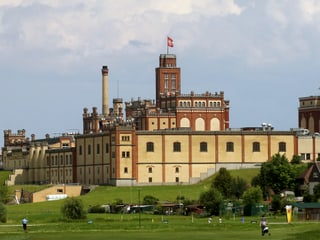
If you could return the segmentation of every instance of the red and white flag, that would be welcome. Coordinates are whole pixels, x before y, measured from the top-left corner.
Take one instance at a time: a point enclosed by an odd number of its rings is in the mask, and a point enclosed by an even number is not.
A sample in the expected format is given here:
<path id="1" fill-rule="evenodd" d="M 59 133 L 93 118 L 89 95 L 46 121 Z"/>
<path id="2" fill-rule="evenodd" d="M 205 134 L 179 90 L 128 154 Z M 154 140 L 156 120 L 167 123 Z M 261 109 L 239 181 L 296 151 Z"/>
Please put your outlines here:
<path id="1" fill-rule="evenodd" d="M 167 46 L 170 47 L 174 47 L 174 44 L 173 39 L 168 36 L 167 39 Z"/>

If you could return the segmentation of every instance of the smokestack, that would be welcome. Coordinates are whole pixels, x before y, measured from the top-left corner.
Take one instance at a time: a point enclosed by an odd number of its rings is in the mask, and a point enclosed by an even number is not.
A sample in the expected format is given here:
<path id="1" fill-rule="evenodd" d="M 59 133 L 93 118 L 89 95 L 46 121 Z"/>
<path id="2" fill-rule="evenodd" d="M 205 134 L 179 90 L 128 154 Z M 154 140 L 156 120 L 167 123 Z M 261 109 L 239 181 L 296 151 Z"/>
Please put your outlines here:
<path id="1" fill-rule="evenodd" d="M 108 104 L 108 68 L 107 66 L 103 66 L 102 69 L 102 114 L 105 116 L 109 115 L 108 114 L 109 109 Z"/>

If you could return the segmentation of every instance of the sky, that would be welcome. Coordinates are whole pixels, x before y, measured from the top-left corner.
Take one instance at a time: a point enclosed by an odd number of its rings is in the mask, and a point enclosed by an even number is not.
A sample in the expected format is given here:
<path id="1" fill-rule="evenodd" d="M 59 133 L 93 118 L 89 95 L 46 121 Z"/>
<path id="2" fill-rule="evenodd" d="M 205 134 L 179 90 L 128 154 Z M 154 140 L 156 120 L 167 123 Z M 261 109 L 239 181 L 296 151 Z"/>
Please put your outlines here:
<path id="1" fill-rule="evenodd" d="M 298 127 L 298 110 L 300 97 L 319 95 L 320 51 L 320 1 L 310 0 L 136 0 L 0 0 L 0 145 L 3 146 L 3 130 L 10 129 L 15 133 L 19 129 L 25 129 L 27 138 L 35 133 L 37 139 L 44 138 L 47 133 L 54 136 L 67 132 L 82 132 L 82 118 L 83 108 L 97 107 L 100 114 L 102 105 L 101 86 L 101 67 L 107 65 L 109 69 L 109 108 L 113 98 L 120 97 L 125 102 L 135 99 L 155 99 L 155 69 L 159 64 L 159 56 L 167 51 L 166 39 L 169 35 L 174 41 L 174 47 L 168 50 L 177 56 L 177 64 L 181 69 L 182 93 L 199 93 L 224 91 L 225 99 L 230 101 L 230 128 L 259 126 L 263 123 L 272 124 L 275 130 L 287 130 Z"/>

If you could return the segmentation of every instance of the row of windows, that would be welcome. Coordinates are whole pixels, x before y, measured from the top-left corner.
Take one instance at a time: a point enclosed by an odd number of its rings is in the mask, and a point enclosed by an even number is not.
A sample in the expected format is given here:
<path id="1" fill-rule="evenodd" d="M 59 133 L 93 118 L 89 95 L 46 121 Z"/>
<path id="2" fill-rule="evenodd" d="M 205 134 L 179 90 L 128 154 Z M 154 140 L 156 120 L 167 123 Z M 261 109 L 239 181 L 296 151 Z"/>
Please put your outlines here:
<path id="1" fill-rule="evenodd" d="M 208 143 L 206 142 L 200 142 L 199 147 L 199 151 L 202 152 L 207 152 L 208 150 Z M 174 142 L 173 145 L 173 152 L 181 152 L 181 143 L 179 142 Z M 279 142 L 278 147 L 278 152 L 286 152 L 286 143 L 284 142 Z M 146 151 L 149 152 L 154 152 L 154 143 L 152 142 L 147 142 L 146 145 Z M 229 152 L 234 152 L 234 143 L 232 142 L 227 142 L 226 145 L 226 151 Z M 253 142 L 252 145 L 252 151 L 255 152 L 260 152 L 260 143 L 258 142 Z"/>
<path id="2" fill-rule="evenodd" d="M 200 142 L 199 147 L 199 151 L 202 152 L 207 152 L 208 150 L 208 143 L 206 142 Z M 227 142 L 226 145 L 226 152 L 234 152 L 234 147 L 235 147 L 233 142 Z M 146 152 L 154 152 L 154 143 L 152 142 L 147 142 L 146 145 Z M 173 145 L 173 152 L 181 152 L 181 143 L 179 142 L 174 142 Z M 253 142 L 252 145 L 252 152 L 260 152 L 260 143 L 258 142 Z M 278 147 L 278 152 L 286 152 L 286 143 L 284 142 L 279 142 Z M 128 150 L 127 152 L 123 151 L 122 154 L 122 158 L 128 158 L 130 157 L 130 153 Z M 96 144 L 96 154 L 100 154 L 100 144 Z M 91 145 L 87 145 L 88 155 L 91 155 Z M 106 144 L 106 153 L 109 153 L 109 144 Z M 82 155 L 82 146 L 79 146 L 79 155 Z M 57 158 L 56 161 L 51 163 L 57 165 Z M 63 160 L 61 160 L 61 165 L 63 162 Z M 70 165 L 71 163 L 71 157 L 70 159 Z"/>
<path id="3" fill-rule="evenodd" d="M 64 165 L 65 162 L 65 165 L 72 165 L 72 156 L 71 154 L 69 155 L 65 155 L 65 160 L 63 155 L 60 155 L 60 160 L 58 160 L 58 156 L 57 155 L 53 156 L 51 156 L 51 162 L 51 166 L 58 165 Z M 48 155 L 47 157 L 47 164 L 49 167 L 50 163 L 50 158 Z"/>
<path id="4" fill-rule="evenodd" d="M 172 73 L 174 74 L 171 74 L 171 89 L 174 90 L 176 89 L 176 74 Z M 169 74 L 164 74 L 164 89 L 168 89 L 169 87 Z"/>
<path id="5" fill-rule="evenodd" d="M 301 160 L 311 160 L 311 154 L 309 153 L 301 153 Z"/>
<path id="6" fill-rule="evenodd" d="M 179 106 L 182 107 L 191 107 L 191 101 L 179 101 Z M 194 107 L 206 107 L 206 102 L 204 101 L 195 101 L 194 103 Z M 209 107 L 219 107 L 221 106 L 221 102 L 219 101 L 209 101 Z"/>
<path id="7" fill-rule="evenodd" d="M 123 136 L 121 137 L 122 141 L 130 141 L 130 136 Z"/>
<path id="8" fill-rule="evenodd" d="M 72 176 L 72 170 L 70 169 L 65 169 L 65 176 Z M 56 176 L 58 176 L 58 170 L 51 170 L 51 177 Z M 63 170 L 61 168 L 60 172 L 60 176 L 64 175 L 63 174 Z M 50 171 L 47 171 L 47 175 L 49 178 Z"/>
<path id="9" fill-rule="evenodd" d="M 90 143 L 88 146 L 87 144 L 87 154 L 90 155 L 92 154 L 92 147 Z M 96 144 L 96 154 L 100 154 L 101 150 L 100 149 L 100 144 Z M 109 153 L 109 144 L 105 144 L 105 153 Z M 79 147 L 79 155 L 82 155 L 83 153 L 83 148 L 81 144 Z"/>

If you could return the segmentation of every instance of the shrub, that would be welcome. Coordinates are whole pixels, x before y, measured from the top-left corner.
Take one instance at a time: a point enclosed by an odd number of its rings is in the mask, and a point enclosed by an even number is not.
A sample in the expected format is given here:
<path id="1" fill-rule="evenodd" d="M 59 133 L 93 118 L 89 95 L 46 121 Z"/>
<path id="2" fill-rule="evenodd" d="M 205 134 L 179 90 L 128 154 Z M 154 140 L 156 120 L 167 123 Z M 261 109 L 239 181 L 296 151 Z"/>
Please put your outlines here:
<path id="1" fill-rule="evenodd" d="M 61 211 L 63 215 L 66 219 L 73 219 L 71 220 L 78 219 L 85 219 L 86 217 L 86 213 L 84 210 L 83 204 L 81 200 L 73 197 L 71 198 L 67 198 L 64 202 L 62 206 Z"/>
<path id="2" fill-rule="evenodd" d="M 0 222 L 5 223 L 7 222 L 7 212 L 6 208 L 4 204 L 0 202 Z"/>

